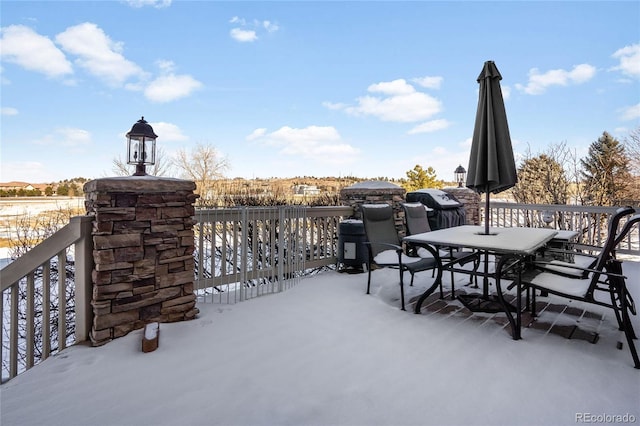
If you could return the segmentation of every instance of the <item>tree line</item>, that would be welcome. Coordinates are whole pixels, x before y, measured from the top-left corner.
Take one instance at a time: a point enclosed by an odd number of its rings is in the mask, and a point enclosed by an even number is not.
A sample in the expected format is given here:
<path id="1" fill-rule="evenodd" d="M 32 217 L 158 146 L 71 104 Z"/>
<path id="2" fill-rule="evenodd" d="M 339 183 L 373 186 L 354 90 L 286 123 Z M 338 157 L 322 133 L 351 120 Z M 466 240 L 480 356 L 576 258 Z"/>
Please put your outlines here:
<path id="1" fill-rule="evenodd" d="M 552 144 L 543 152 L 533 155 L 529 151 L 518 168 L 518 182 L 511 192 L 516 202 L 531 204 L 573 204 L 607 206 L 624 205 L 637 205 L 640 198 L 640 127 L 633 131 L 621 142 L 605 131 L 597 140 L 591 143 L 585 156 L 579 159 L 576 151 L 571 149 L 563 142 Z"/>
<path id="2" fill-rule="evenodd" d="M 625 205 L 636 205 L 640 203 L 640 127 L 633 131 L 621 142 L 606 131 L 595 141 L 591 143 L 585 156 L 579 159 L 575 149 L 569 148 L 565 142 L 553 143 L 542 152 L 534 155 L 529 149 L 517 169 L 518 182 L 509 192 L 516 202 L 526 204 L 573 204 L 606 206 Z M 413 169 L 406 172 L 406 178 L 399 182 L 408 192 L 423 188 L 442 188 L 446 182 L 437 178 L 435 170 L 431 167 L 424 168 L 417 164 Z"/>

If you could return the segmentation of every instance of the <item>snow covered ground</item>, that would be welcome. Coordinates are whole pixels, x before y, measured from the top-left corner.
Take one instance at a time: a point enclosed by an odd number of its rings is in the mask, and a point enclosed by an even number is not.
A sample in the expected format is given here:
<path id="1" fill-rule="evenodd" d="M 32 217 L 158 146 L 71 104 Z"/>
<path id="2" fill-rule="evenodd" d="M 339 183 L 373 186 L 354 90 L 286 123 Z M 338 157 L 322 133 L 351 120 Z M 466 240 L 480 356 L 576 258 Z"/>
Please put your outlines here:
<path id="1" fill-rule="evenodd" d="M 0 387 L 1 425 L 500 425 L 571 425 L 583 423 L 640 422 L 640 370 L 634 369 L 628 348 L 616 349 L 617 341 L 625 341 L 609 313 L 604 322 L 583 325 L 596 328 L 601 337 L 597 344 L 567 339 L 535 328 L 523 329 L 523 340 L 513 341 L 507 329 L 494 322 L 437 313 L 417 315 L 398 309 L 397 270 L 374 271 L 371 296 L 365 295 L 366 274 L 324 273 L 306 278 L 288 291 L 232 305 L 199 304 L 200 314 L 194 321 L 160 325 L 159 348 L 150 354 L 141 352 L 142 329 L 101 347 L 73 346 Z M 640 300 L 640 263 L 624 262 L 635 299 Z M 432 281 L 429 271 L 418 275 L 415 288 L 408 288 L 409 298 L 421 292 Z M 638 317 L 634 317 L 636 330 L 640 330 Z"/>
<path id="2" fill-rule="evenodd" d="M 78 210 L 84 214 L 84 197 L 0 197 L 0 238 L 7 239 L 12 238 L 17 219 L 25 217 L 34 218 L 43 213 L 49 211 L 65 211 L 71 209 Z M 8 249 L 5 247 L 0 247 L 0 258 L 7 258 Z"/>
<path id="3" fill-rule="evenodd" d="M 36 215 L 46 211 L 55 211 L 61 209 L 80 209 L 84 211 L 84 197 L 21 197 L 17 198 L 3 197 L 0 200 L 0 218 L 24 214 Z"/>

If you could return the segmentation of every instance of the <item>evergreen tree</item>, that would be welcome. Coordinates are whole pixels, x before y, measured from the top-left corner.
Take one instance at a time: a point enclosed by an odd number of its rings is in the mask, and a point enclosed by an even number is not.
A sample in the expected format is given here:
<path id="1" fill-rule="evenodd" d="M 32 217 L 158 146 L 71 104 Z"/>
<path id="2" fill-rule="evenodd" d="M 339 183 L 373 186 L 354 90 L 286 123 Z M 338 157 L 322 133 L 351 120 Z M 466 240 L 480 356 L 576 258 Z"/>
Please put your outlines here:
<path id="1" fill-rule="evenodd" d="M 626 196 L 630 180 L 629 159 L 623 145 L 605 131 L 601 137 L 590 145 L 587 157 L 581 159 L 582 173 L 584 178 L 587 203 L 591 205 L 610 206 L 619 204 Z"/>
<path id="2" fill-rule="evenodd" d="M 568 200 L 568 191 L 569 183 L 565 171 L 560 163 L 546 154 L 542 154 L 536 157 L 526 159 L 518 169 L 518 182 L 512 191 L 515 200 L 520 203 L 533 204 L 567 204 Z"/>
<path id="3" fill-rule="evenodd" d="M 68 184 L 65 183 L 65 184 L 58 186 L 57 191 L 57 195 L 62 196 L 68 196 L 69 194 L 70 189 Z"/>
<path id="4" fill-rule="evenodd" d="M 402 186 L 409 192 L 425 188 L 436 188 L 440 189 L 444 186 L 444 182 L 442 180 L 438 180 L 434 169 L 430 165 L 425 171 L 420 165 L 416 165 L 413 169 L 406 172 L 407 180 L 403 182 Z"/>

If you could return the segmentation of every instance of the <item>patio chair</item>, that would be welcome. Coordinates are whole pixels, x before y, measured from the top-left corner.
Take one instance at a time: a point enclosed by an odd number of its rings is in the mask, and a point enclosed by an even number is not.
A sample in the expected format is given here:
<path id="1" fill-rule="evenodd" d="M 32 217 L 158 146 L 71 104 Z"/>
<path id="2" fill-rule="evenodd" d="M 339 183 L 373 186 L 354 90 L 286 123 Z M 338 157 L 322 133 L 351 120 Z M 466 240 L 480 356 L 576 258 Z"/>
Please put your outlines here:
<path id="1" fill-rule="evenodd" d="M 368 271 L 367 294 L 370 294 L 371 272 L 374 267 L 387 267 L 394 268 L 399 270 L 401 301 L 401 309 L 405 311 L 404 282 L 403 275 L 405 271 L 409 271 L 411 275 L 411 285 L 413 285 L 414 275 L 418 272 L 429 270 L 436 270 L 436 276 L 432 289 L 439 285 L 441 298 L 443 294 L 442 285 L 442 267 L 438 252 L 433 247 L 424 247 L 433 255 L 427 259 L 416 256 L 410 256 L 405 253 L 400 239 L 396 230 L 392 207 L 387 204 L 363 204 L 361 208 L 363 221 L 367 240 L 365 244 L 368 249 L 367 269 Z"/>
<path id="2" fill-rule="evenodd" d="M 630 314 L 636 315 L 635 303 L 627 290 L 625 277 L 622 273 L 622 262 L 616 258 L 615 251 L 617 244 L 622 241 L 640 219 L 640 213 L 630 217 L 618 233 L 617 229 L 622 218 L 634 212 L 632 208 L 620 208 L 612 217 L 609 222 L 609 232 L 608 237 L 599 254 L 589 266 L 582 268 L 579 264 L 559 261 L 543 262 L 533 262 L 536 269 L 524 272 L 521 278 L 523 288 L 533 289 L 532 295 L 531 312 L 532 317 L 536 316 L 536 290 L 573 300 L 610 308 L 614 311 L 619 330 L 624 332 L 633 360 L 635 368 L 640 369 L 640 360 L 633 341 L 636 337 L 630 318 Z"/>
<path id="3" fill-rule="evenodd" d="M 543 269 L 550 272 L 554 272 L 572 277 L 588 278 L 589 272 L 596 264 L 603 248 L 607 247 L 607 241 L 603 247 L 582 244 L 580 250 L 566 250 L 555 248 L 549 248 L 544 250 L 542 254 L 546 256 L 556 254 L 561 254 L 565 257 L 570 257 L 573 261 L 553 260 L 535 263 L 538 269 Z M 620 207 L 616 211 L 609 220 L 608 227 L 608 237 L 616 236 L 613 245 L 614 251 L 613 255 L 615 255 L 615 249 L 625 236 L 622 232 L 618 232 L 619 225 L 622 219 L 635 213 L 635 209 L 631 207 Z"/>
<path id="4" fill-rule="evenodd" d="M 405 220 L 407 235 L 414 235 L 431 231 L 426 206 L 421 203 L 418 202 L 414 203 L 402 203 L 405 214 Z M 469 262 L 474 262 L 473 271 L 476 271 L 479 265 L 479 257 L 477 253 L 470 251 L 465 251 L 450 247 L 441 248 L 437 247 L 441 259 L 445 268 L 457 264 L 463 265 Z M 421 247 L 417 247 L 417 255 L 424 258 L 431 258 L 431 253 Z M 451 268 L 451 298 L 455 300 L 455 293 L 454 272 Z M 469 283 L 472 283 L 475 276 L 471 273 Z M 476 279 L 475 277 L 477 286 L 477 276 Z"/>

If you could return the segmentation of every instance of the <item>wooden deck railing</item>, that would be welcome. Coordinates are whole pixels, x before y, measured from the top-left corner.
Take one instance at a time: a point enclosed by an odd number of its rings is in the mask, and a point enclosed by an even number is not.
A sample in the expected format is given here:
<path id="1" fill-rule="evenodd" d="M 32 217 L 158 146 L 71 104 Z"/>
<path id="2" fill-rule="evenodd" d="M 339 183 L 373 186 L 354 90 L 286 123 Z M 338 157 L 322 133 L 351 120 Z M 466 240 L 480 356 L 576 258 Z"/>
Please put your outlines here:
<path id="1" fill-rule="evenodd" d="M 296 282 L 303 272 L 337 263 L 337 236 L 338 224 L 342 217 L 352 215 L 352 207 L 319 207 L 283 206 L 276 207 L 231 208 L 200 210 L 196 212 L 196 287 L 200 300 L 223 303 L 233 303 L 268 293 L 279 292 Z"/>
<path id="2" fill-rule="evenodd" d="M 0 350 L 2 365 L 0 377 L 4 380 L 12 378 L 53 354 L 62 350 L 69 344 L 87 340 L 91 324 L 92 270 L 93 266 L 91 230 L 93 218 L 88 216 L 71 217 L 70 222 L 47 239 L 19 258 L 0 270 L 0 287 L 2 299 L 0 305 L 0 330 L 2 334 L 2 343 Z"/>
<path id="3" fill-rule="evenodd" d="M 200 301 L 215 301 L 229 303 L 283 290 L 294 284 L 304 271 L 337 263 L 337 226 L 341 218 L 352 213 L 351 207 L 314 207 L 288 206 L 283 207 L 214 209 L 196 211 L 196 275 L 195 280 Z M 91 235 L 93 217 L 87 216 L 72 217 L 70 223 L 25 254 L 0 270 L 0 331 L 2 335 L 0 376 L 3 381 L 10 379 L 41 361 L 75 343 L 87 340 L 92 320 L 91 302 L 92 292 L 93 247 Z"/>
<path id="4" fill-rule="evenodd" d="M 344 206 L 328 207 L 280 207 L 212 209 L 196 211 L 195 240 L 196 289 L 201 302 L 231 303 L 283 290 L 294 284 L 303 272 L 337 263 L 337 241 L 338 225 L 342 218 L 351 216 L 353 208 Z M 88 339 L 92 318 L 90 301 L 92 294 L 92 217 L 80 216 L 71 219 L 70 223 L 26 254 L 0 270 L 1 295 L 0 312 L 0 331 L 2 335 L 0 376 L 4 382 L 68 345 Z M 493 226 L 545 226 L 579 231 L 579 244 L 600 245 L 607 239 L 607 218 L 617 208 L 556 205 L 529 205 L 491 202 L 491 222 Z M 637 228 L 618 249 L 620 253 L 640 255 L 640 238 Z"/>
<path id="5" fill-rule="evenodd" d="M 576 247 L 587 246 L 596 246 L 601 247 L 607 239 L 609 218 L 619 207 L 582 206 L 571 205 L 523 204 L 502 202 L 490 202 L 490 226 L 499 226 L 510 227 L 514 226 L 535 227 L 548 227 L 560 230 L 572 230 L 578 232 L 577 243 Z M 617 252 L 623 254 L 629 254 L 636 255 L 640 254 L 640 230 L 636 227 L 618 247 Z M 481 221 L 484 221 L 485 214 L 483 206 L 481 206 Z M 624 226 L 624 219 L 620 226 Z"/>

